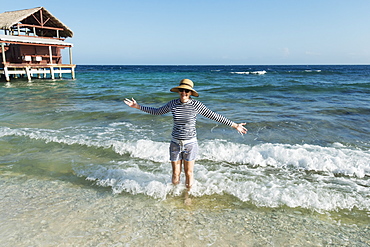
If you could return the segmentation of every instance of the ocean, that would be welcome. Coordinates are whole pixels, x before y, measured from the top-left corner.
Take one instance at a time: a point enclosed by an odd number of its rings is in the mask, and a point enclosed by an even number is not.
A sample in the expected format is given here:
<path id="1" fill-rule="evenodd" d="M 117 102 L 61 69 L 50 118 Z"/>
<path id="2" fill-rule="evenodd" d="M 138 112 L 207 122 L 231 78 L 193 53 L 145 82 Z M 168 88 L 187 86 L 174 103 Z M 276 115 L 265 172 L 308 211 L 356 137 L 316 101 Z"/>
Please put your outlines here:
<path id="1" fill-rule="evenodd" d="M 77 65 L 76 79 L 34 79 L 30 83 L 23 79 L 13 79 L 10 83 L 0 82 L 1 107 L 0 112 L 0 246 L 282 246 L 370 246 L 370 65 L 250 66 L 137 66 Z M 195 182 L 189 194 L 192 203 L 184 203 L 185 190 L 183 173 L 180 185 L 171 185 L 171 168 L 168 151 L 172 128 L 172 115 L 154 116 L 126 106 L 122 100 L 133 97 L 138 103 L 146 106 L 159 107 L 179 96 L 169 91 L 185 78 L 191 79 L 200 95 L 199 100 L 212 110 L 238 123 L 245 122 L 248 132 L 244 137 L 231 128 L 200 116 L 197 121 L 199 156 L 195 163 Z"/>

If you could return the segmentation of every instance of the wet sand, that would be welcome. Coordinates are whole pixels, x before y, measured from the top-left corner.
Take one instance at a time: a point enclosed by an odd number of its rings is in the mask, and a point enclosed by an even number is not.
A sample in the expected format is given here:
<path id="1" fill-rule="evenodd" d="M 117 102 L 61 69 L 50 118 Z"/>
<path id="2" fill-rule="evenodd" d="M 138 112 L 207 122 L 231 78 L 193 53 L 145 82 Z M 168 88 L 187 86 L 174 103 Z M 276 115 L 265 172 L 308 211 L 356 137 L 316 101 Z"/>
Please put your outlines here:
<path id="1" fill-rule="evenodd" d="M 113 195 L 109 189 L 97 187 L 78 179 L 74 182 L 59 180 L 44 180 L 22 176 L 4 175 L 0 175 L 0 240 L 0 246 L 370 246 L 370 225 L 366 222 L 370 218 L 355 224 L 349 219 L 335 217 L 328 215 L 296 209 L 285 208 L 273 209 L 260 208 L 231 199 L 226 201 L 225 196 L 220 197 L 214 196 L 193 198 L 190 205 L 184 205 L 184 196 L 173 197 L 163 201 L 155 200 L 146 196 L 125 194 Z"/>

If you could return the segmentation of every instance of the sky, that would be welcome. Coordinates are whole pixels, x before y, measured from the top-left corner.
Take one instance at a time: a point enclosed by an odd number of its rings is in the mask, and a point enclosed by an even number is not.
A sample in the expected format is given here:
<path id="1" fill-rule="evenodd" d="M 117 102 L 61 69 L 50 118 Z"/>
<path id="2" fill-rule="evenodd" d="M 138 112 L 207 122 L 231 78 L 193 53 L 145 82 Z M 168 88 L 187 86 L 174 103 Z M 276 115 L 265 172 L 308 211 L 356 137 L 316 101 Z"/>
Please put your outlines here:
<path id="1" fill-rule="evenodd" d="M 73 43 L 73 63 L 83 65 L 259 65 L 370 64 L 370 0 L 312 0 L 308 1 L 296 0 L 171 0 L 107 0 L 103 1 L 91 0 L 15 0 L 0 4 L 0 12 L 40 7 L 44 7 L 73 31 L 75 35 L 65 41 Z"/>

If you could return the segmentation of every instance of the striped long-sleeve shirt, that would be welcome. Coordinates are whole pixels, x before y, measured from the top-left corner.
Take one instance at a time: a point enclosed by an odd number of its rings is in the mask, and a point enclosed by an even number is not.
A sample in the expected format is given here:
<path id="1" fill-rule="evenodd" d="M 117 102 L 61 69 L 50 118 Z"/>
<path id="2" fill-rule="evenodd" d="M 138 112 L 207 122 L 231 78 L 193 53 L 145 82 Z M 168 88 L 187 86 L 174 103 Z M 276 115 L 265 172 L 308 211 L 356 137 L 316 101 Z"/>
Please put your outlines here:
<path id="1" fill-rule="evenodd" d="M 148 107 L 144 106 L 140 106 L 140 110 L 155 115 L 162 115 L 167 113 L 172 112 L 174 123 L 172 134 L 172 137 L 179 140 L 188 140 L 196 137 L 196 120 L 197 114 L 201 114 L 203 116 L 213 120 L 231 127 L 234 122 L 219 114 L 214 112 L 207 108 L 204 104 L 199 101 L 192 99 L 185 103 L 182 103 L 179 98 L 174 100 L 170 101 L 165 105 L 159 108 Z"/>

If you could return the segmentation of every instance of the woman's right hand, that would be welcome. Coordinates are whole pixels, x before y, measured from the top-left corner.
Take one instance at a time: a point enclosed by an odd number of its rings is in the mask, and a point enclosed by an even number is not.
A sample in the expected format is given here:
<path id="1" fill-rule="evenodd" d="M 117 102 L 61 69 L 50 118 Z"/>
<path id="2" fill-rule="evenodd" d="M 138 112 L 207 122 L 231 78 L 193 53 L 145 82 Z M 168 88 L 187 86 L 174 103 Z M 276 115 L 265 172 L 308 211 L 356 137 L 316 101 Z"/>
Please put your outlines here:
<path id="1" fill-rule="evenodd" d="M 130 107 L 138 109 L 140 109 L 139 103 L 138 105 L 137 102 L 132 98 L 131 100 L 126 98 L 124 101 L 124 103 L 125 103 Z"/>
<path id="2" fill-rule="evenodd" d="M 243 126 L 246 125 L 246 123 L 241 123 L 237 124 L 235 123 L 231 126 L 234 128 L 242 135 L 246 134 L 248 130 Z"/>

